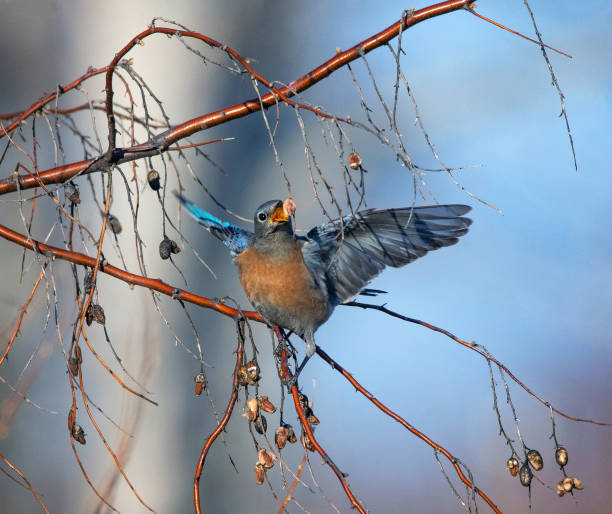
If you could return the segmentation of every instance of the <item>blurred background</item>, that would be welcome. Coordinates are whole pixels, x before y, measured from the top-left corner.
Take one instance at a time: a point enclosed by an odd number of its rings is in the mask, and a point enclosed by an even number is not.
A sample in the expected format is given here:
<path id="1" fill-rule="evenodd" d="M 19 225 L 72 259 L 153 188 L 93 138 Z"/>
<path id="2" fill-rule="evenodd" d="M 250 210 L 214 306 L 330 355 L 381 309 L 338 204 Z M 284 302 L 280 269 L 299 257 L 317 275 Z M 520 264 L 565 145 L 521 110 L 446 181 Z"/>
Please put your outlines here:
<path id="1" fill-rule="evenodd" d="M 576 173 L 559 100 L 539 48 L 461 11 L 422 23 L 404 33 L 402 65 L 438 154 L 449 167 L 467 167 L 454 175 L 466 189 L 500 209 L 493 209 L 471 198 L 442 172 L 425 175 L 439 203 L 469 203 L 474 225 L 458 245 L 431 254 L 401 270 L 386 270 L 371 286 L 388 291 L 383 300 L 389 308 L 442 327 L 467 340 L 483 344 L 533 390 L 556 407 L 578 417 L 612 421 L 611 270 L 610 162 L 612 99 L 612 8 L 608 2 L 531 2 L 544 41 L 573 55 L 572 59 L 548 53 L 565 98 L 579 165 Z M 83 74 L 89 65 L 102 66 L 155 16 L 167 17 L 227 44 L 251 59 L 255 69 L 268 79 L 290 82 L 334 55 L 393 23 L 411 5 L 389 0 L 379 7 L 349 1 L 294 3 L 267 1 L 204 2 L 122 2 L 1 0 L 0 113 L 22 110 L 44 93 Z M 468 465 L 477 482 L 504 512 L 528 512 L 529 493 L 504 468 L 510 452 L 499 434 L 486 361 L 441 335 L 371 312 L 341 306 L 317 334 L 317 342 L 377 397 Z M 217 423 L 209 401 L 193 395 L 193 379 L 200 365 L 173 337 L 195 352 L 195 337 L 183 312 L 167 297 L 158 302 L 170 328 L 160 319 L 149 293 L 101 276 L 98 301 L 106 310 L 108 334 L 127 368 L 144 379 L 159 407 L 130 399 L 85 350 L 88 395 L 108 414 L 133 432 L 126 471 L 141 496 L 159 512 L 193 512 L 192 479 L 202 443 Z M 316 434 L 370 512 L 462 512 L 430 448 L 383 415 L 326 364 L 315 357 L 299 379 L 321 422 Z M 48 294 L 43 288 L 31 308 L 1 377 L 26 389 L 29 397 L 57 415 L 17 402 L 9 389 L 0 383 L 2 407 L 0 451 L 26 475 L 53 513 L 95 512 L 98 503 L 74 460 L 66 427 L 70 392 L 53 316 L 44 330 Z M 225 173 L 190 153 L 195 173 L 226 207 L 248 219 L 261 202 L 288 194 L 260 112 L 195 136 L 195 142 L 221 136 L 236 140 L 204 148 Z M 175 123 L 254 97 L 249 77 L 237 78 L 189 53 L 179 41 L 158 35 L 130 53 L 136 70 L 146 79 Z M 585 490 L 559 499 L 554 491 L 534 483 L 531 493 L 532 512 L 607 512 L 612 498 L 609 486 L 612 429 L 557 418 L 557 438 L 569 450 L 568 474 L 581 477 Z M 219 439 L 206 461 L 200 490 L 205 513 L 270 512 L 279 509 L 267 486 L 256 486 L 252 470 L 256 455 L 239 402 L 224 438 L 239 472 L 235 472 Z M 184 233 L 214 271 L 216 278 L 199 263 L 187 246 L 175 258 L 194 292 L 209 297 L 231 296 L 249 308 L 226 249 L 190 219 L 182 219 Z M 366 169 L 366 205 L 379 208 L 410 205 L 414 199 L 413 176 L 374 138 L 354 130 L 349 133 Z M 231 319 L 188 305 L 202 342 L 211 397 L 221 413 L 229 396 L 236 340 Z M 300 128 L 292 111 L 282 106 L 276 143 L 296 200 L 298 229 L 308 229 L 325 219 L 313 195 Z M 549 410 L 510 383 L 524 440 L 545 457 L 542 479 L 554 488 L 561 475 L 554 463 Z M 5 264 L 0 297 L 0 317 L 6 338 L 40 268 L 35 262 L 20 283 L 21 249 L 3 241 L 0 256 Z M 184 288 L 180 274 L 156 252 L 163 233 L 158 198 L 146 187 L 141 200 L 140 228 L 150 275 Z M 360 98 L 347 71 L 343 69 L 305 93 L 303 99 L 338 115 L 364 121 Z M 346 513 L 350 507 L 331 471 L 312 453 L 312 469 L 325 495 L 298 485 L 294 496 L 308 512 L 333 512 L 327 500 Z M 101 489 L 113 476 L 113 464 L 81 407 L 78 417 L 89 437 L 79 452 L 92 482 Z M 415 113 L 404 92 L 397 110 L 408 153 L 422 167 L 439 168 L 414 123 Z M 342 191 L 342 177 L 336 153 L 312 115 L 303 113 L 310 144 L 325 175 Z M 479 2 L 478 11 L 531 37 L 533 29 L 523 2 Z M 74 316 L 72 272 L 66 262 L 52 264 L 60 296 L 59 323 L 68 345 Z M 279 391 L 267 328 L 254 327 L 263 377 L 260 390 L 278 404 Z M 1 512 L 36 512 L 39 507 L 28 491 L 0 474 Z M 385 99 L 392 103 L 396 68 L 391 54 L 384 47 L 367 56 Z M 124 222 L 118 240 L 134 271 L 129 211 L 120 178 L 114 179 L 119 192 L 111 211 Z M 384 126 L 384 116 L 362 61 L 352 65 L 377 120 Z M 145 511 L 122 480 L 111 500 L 123 513 Z M 80 217 L 96 233 L 101 222 L 82 178 Z M 56 216 L 53 206 L 41 203 L 31 234 L 43 240 Z M 239 222 L 217 207 L 195 183 L 186 179 L 187 195 L 215 215 Z M 11 195 L 1 198 L 2 223 L 23 233 L 19 212 Z M 88 331 L 94 347 L 119 372 L 100 325 Z M 84 158 L 76 137 L 65 136 L 66 163 Z M 123 435 L 95 410 L 108 441 L 117 448 Z M 498 389 L 506 432 L 517 438 L 502 388 Z M 296 445 L 285 452 L 286 461 L 297 470 L 302 450 Z M 91 98 L 102 98 L 103 80 L 98 78 L 85 88 Z M 61 98 L 63 108 L 85 102 L 83 93 Z M 268 475 L 282 498 L 278 464 Z M 107 128 L 103 117 L 95 118 L 105 145 Z M 50 144 L 39 153 L 52 166 L 53 154 Z M 278 422 L 278 414 L 268 416 L 270 438 Z M 30 355 L 39 347 L 33 364 L 19 377 Z M 111 246 L 104 250 L 111 263 L 119 262 Z M 298 426 L 291 406 L 287 406 L 288 421 Z M 9 165 L 2 166 L 2 178 L 13 173 Z M 288 512 L 301 510 L 292 502 Z"/>

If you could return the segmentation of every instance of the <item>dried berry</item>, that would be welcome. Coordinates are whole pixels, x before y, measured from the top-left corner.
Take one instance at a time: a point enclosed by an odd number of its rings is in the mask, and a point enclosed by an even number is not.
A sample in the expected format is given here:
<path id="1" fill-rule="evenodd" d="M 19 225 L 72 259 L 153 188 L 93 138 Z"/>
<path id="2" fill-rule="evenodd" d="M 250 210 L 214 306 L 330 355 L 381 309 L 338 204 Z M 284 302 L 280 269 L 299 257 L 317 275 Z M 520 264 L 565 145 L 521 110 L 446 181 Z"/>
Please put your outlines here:
<path id="1" fill-rule="evenodd" d="M 68 360 L 68 366 L 70 371 L 73 376 L 78 376 L 79 370 L 79 363 L 78 359 L 74 357 L 70 357 Z"/>
<path id="2" fill-rule="evenodd" d="M 154 169 L 152 169 L 148 172 L 147 177 L 147 179 L 150 186 L 154 191 L 158 191 L 161 187 L 160 180 L 160 176 L 158 172 Z"/>
<path id="3" fill-rule="evenodd" d="M 122 227 L 117 217 L 111 214 L 109 214 L 107 218 L 109 226 L 114 234 L 118 234 L 122 232 Z"/>
<path id="4" fill-rule="evenodd" d="M 266 471 L 264 467 L 261 463 L 257 463 L 254 468 L 256 479 L 256 483 L 259 485 L 263 484 L 265 476 Z"/>
<path id="5" fill-rule="evenodd" d="M 93 270 L 89 269 L 86 273 L 84 279 L 84 292 L 88 294 L 91 290 L 94 285 L 93 282 Z"/>
<path id="6" fill-rule="evenodd" d="M 159 251 L 160 257 L 164 260 L 170 258 L 171 254 L 176 254 L 181 251 L 176 242 L 167 237 L 163 237 L 165 238 L 160 242 L 159 247 Z"/>
<path id="7" fill-rule="evenodd" d="M 357 152 L 351 152 L 353 153 L 349 154 L 348 159 L 349 167 L 354 170 L 360 168 L 362 163 L 362 160 L 360 156 Z"/>
<path id="8" fill-rule="evenodd" d="M 70 182 L 64 186 L 65 196 L 74 204 L 80 204 L 80 196 L 79 191 L 77 187 L 74 183 Z"/>
<path id="9" fill-rule="evenodd" d="M 246 369 L 247 381 L 249 385 L 255 385 L 258 380 L 259 380 L 260 376 L 260 369 L 258 365 L 257 361 L 253 360 L 246 364 Z"/>
<path id="10" fill-rule="evenodd" d="M 297 437 L 291 425 L 289 424 L 285 424 L 283 425 L 287 430 L 287 438 L 288 442 L 293 444 L 297 442 Z"/>
<path id="11" fill-rule="evenodd" d="M 203 391 L 206 387 L 207 383 L 207 380 L 205 375 L 203 371 L 201 371 L 194 377 L 195 385 L 195 392 L 196 396 L 200 396 Z"/>
<path id="12" fill-rule="evenodd" d="M 285 213 L 289 216 L 293 216 L 295 214 L 296 210 L 296 205 L 292 198 L 287 198 L 283 203 L 283 209 Z"/>
<path id="13" fill-rule="evenodd" d="M 260 463 L 267 469 L 273 467 L 275 458 L 275 455 L 269 452 L 266 449 L 262 448 L 258 450 L 258 463 Z"/>
<path id="14" fill-rule="evenodd" d="M 286 446 L 288 437 L 288 431 L 286 427 L 285 426 L 281 426 L 277 428 L 275 435 L 275 443 L 278 449 L 281 450 Z"/>
<path id="15" fill-rule="evenodd" d="M 583 484 L 579 478 L 577 477 L 572 477 L 572 482 L 573 488 L 579 490 L 583 490 L 584 488 Z"/>
<path id="16" fill-rule="evenodd" d="M 86 445 L 85 434 L 81 426 L 75 423 L 72 427 L 71 433 L 73 438 L 78 442 L 83 445 Z"/>
<path id="17" fill-rule="evenodd" d="M 562 497 L 564 496 L 566 492 L 563 486 L 563 481 L 560 481 L 557 485 L 556 487 L 557 493 L 560 496 L 558 497 Z"/>
<path id="18" fill-rule="evenodd" d="M 73 408 L 72 405 L 69 410 L 68 419 L 68 427 L 70 432 L 72 433 L 72 430 L 75 422 L 76 412 Z"/>
<path id="19" fill-rule="evenodd" d="M 258 415 L 259 411 L 259 404 L 256 398 L 252 398 L 246 401 L 246 416 L 249 421 L 255 420 Z"/>
<path id="20" fill-rule="evenodd" d="M 91 303 L 89 306 L 86 313 L 86 321 L 88 326 L 90 326 L 94 320 L 95 321 L 103 326 L 105 323 L 105 315 L 104 311 L 100 305 Z"/>
<path id="21" fill-rule="evenodd" d="M 522 485 L 526 487 L 529 487 L 533 476 L 532 472 L 527 461 L 525 461 L 521 467 L 519 471 L 519 478 Z"/>
<path id="22" fill-rule="evenodd" d="M 257 432 L 262 435 L 266 433 L 267 427 L 267 422 L 266 418 L 262 415 L 260 414 L 255 420 L 253 424 Z"/>
<path id="23" fill-rule="evenodd" d="M 519 469 L 519 461 L 514 457 L 510 457 L 507 461 L 506 465 L 509 470 L 510 474 L 514 477 L 518 475 Z"/>
<path id="24" fill-rule="evenodd" d="M 557 463 L 561 468 L 568 464 L 568 453 L 566 449 L 562 447 L 558 447 L 555 452 L 555 459 Z"/>
<path id="25" fill-rule="evenodd" d="M 566 492 L 571 492 L 571 491 L 573 488 L 574 487 L 572 478 L 568 477 L 566 477 L 561 482 L 563 487 Z"/>
<path id="26" fill-rule="evenodd" d="M 541 454 L 536 450 L 530 450 L 527 454 L 527 458 L 532 467 L 537 471 L 541 470 L 543 467 L 543 460 Z"/>
<path id="27" fill-rule="evenodd" d="M 237 375 L 239 385 L 244 386 L 248 385 L 247 365 L 241 365 L 238 370 Z"/>
<path id="28" fill-rule="evenodd" d="M 276 407 L 270 402 L 267 396 L 263 396 L 259 398 L 258 399 L 259 405 L 262 410 L 269 413 L 273 413 L 276 411 Z"/>
<path id="29" fill-rule="evenodd" d="M 304 448 L 308 450 L 309 451 L 313 452 L 315 451 L 315 447 L 314 445 L 308 436 L 306 432 L 303 432 L 301 438 L 301 442 Z"/>

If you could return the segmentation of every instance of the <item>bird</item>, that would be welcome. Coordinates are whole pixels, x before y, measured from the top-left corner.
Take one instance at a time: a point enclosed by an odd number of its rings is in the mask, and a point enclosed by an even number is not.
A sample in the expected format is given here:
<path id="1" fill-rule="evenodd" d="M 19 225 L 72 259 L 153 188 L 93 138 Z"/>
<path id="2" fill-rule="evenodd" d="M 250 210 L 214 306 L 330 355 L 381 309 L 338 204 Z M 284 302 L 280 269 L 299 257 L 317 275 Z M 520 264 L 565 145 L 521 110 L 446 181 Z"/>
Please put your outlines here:
<path id="1" fill-rule="evenodd" d="M 372 209 L 363 210 L 312 228 L 305 236 L 295 235 L 292 220 L 296 205 L 290 200 L 274 200 L 265 202 L 256 209 L 253 220 L 254 228 L 252 232 L 220 219 L 203 210 L 174 190 L 175 195 L 189 214 L 230 250 L 240 281 L 249 301 L 267 324 L 291 331 L 306 341 L 306 357 L 299 370 L 316 351 L 314 336 L 317 329 L 328 320 L 336 306 L 348 302 L 360 293 L 373 294 L 383 291 L 364 289 L 385 267 L 401 267 L 434 250 L 456 244 L 461 236 L 466 234 L 473 220 L 463 216 L 472 209 L 462 204 L 419 206 L 378 210 Z"/>

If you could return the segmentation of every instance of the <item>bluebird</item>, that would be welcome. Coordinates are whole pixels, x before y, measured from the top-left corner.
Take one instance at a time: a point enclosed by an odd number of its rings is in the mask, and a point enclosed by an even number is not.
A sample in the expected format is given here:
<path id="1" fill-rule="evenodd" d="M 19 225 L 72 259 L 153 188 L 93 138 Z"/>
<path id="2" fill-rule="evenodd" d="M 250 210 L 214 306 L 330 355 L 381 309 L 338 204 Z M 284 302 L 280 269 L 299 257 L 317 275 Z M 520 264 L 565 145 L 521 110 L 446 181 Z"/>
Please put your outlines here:
<path id="1" fill-rule="evenodd" d="M 369 209 L 314 227 L 304 237 L 294 234 L 292 220 L 293 209 L 288 213 L 280 200 L 269 201 L 261 205 L 254 213 L 254 233 L 222 220 L 202 210 L 180 194 L 175 194 L 184 207 L 196 220 L 229 248 L 238 271 L 239 278 L 248 299 L 267 324 L 290 330 L 306 341 L 306 360 L 315 352 L 314 332 L 329 318 L 336 306 L 351 300 L 387 266 L 401 267 L 423 256 L 429 251 L 456 244 L 459 237 L 467 233 L 472 220 L 463 216 L 472 208 L 461 204 L 413 207 L 379 210 Z"/>

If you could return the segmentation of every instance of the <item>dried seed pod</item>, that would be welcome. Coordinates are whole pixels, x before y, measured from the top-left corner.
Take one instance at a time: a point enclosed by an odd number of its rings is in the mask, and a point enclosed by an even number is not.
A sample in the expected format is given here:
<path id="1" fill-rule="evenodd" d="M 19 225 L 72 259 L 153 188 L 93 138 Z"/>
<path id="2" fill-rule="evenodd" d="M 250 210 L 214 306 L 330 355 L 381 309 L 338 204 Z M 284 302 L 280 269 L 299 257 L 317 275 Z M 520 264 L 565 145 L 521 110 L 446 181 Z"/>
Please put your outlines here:
<path id="1" fill-rule="evenodd" d="M 573 479 L 569 477 L 567 477 L 563 479 L 562 484 L 563 487 L 566 492 L 571 492 L 574 486 L 573 483 Z"/>
<path id="2" fill-rule="evenodd" d="M 117 217 L 111 214 L 109 214 L 107 218 L 108 222 L 109 225 L 114 234 L 118 234 L 121 233 L 122 229 L 121 223 L 119 221 Z"/>
<path id="3" fill-rule="evenodd" d="M 69 410 L 68 417 L 68 427 L 70 432 L 72 433 L 72 430 L 75 423 L 76 411 L 72 409 L 74 408 L 71 406 Z"/>
<path id="4" fill-rule="evenodd" d="M 260 378 L 260 369 L 256 360 L 252 360 L 246 364 L 246 369 L 247 381 L 249 385 L 255 385 Z"/>
<path id="5" fill-rule="evenodd" d="M 348 162 L 351 169 L 355 170 L 361 167 L 362 161 L 361 156 L 356 152 L 352 152 L 348 157 Z"/>
<path id="6" fill-rule="evenodd" d="M 259 413 L 259 406 L 258 402 L 256 398 L 252 398 L 246 401 L 246 416 L 249 421 L 255 420 Z"/>
<path id="7" fill-rule="evenodd" d="M 86 445 L 85 434 L 81 426 L 75 423 L 74 423 L 72 427 L 71 433 L 73 438 L 78 442 L 83 445 Z"/>
<path id="8" fill-rule="evenodd" d="M 306 450 L 313 452 L 315 451 L 315 447 L 314 445 L 308 436 L 307 432 L 303 432 L 301 436 L 301 443 Z"/>
<path id="9" fill-rule="evenodd" d="M 269 400 L 267 396 L 263 396 L 259 398 L 258 399 L 259 405 L 262 410 L 269 413 L 273 413 L 276 411 L 276 407 Z"/>
<path id="10" fill-rule="evenodd" d="M 80 204 L 80 195 L 78 187 L 74 183 L 70 182 L 65 184 L 64 188 L 65 196 L 74 204 Z"/>
<path id="11" fill-rule="evenodd" d="M 308 398 L 305 394 L 301 393 L 298 396 L 298 400 L 300 405 L 304 411 L 311 408 L 310 407 Z"/>
<path id="12" fill-rule="evenodd" d="M 544 464 L 543 461 L 541 454 L 536 450 L 530 450 L 527 454 L 527 458 L 529 462 L 534 469 L 534 470 L 538 471 L 542 469 Z"/>
<path id="13" fill-rule="evenodd" d="M 519 469 L 519 462 L 515 457 L 511 457 L 507 460 L 506 465 L 509 470 L 510 474 L 514 477 L 518 475 Z"/>
<path id="14" fill-rule="evenodd" d="M 314 414 L 311 409 L 308 410 L 310 411 L 306 413 L 306 417 L 309 424 L 312 425 L 319 425 L 319 423 L 320 423 L 318 419 Z"/>
<path id="15" fill-rule="evenodd" d="M 244 386 L 248 385 L 248 381 L 247 366 L 245 365 L 241 365 L 238 370 L 238 373 L 237 373 L 239 385 Z"/>
<path id="16" fill-rule="evenodd" d="M 263 484 L 265 476 L 266 471 L 264 467 L 261 463 L 257 463 L 254 468 L 256 480 L 256 483 L 259 485 Z"/>
<path id="17" fill-rule="evenodd" d="M 195 385 L 195 392 L 196 396 L 200 396 L 202 392 L 206 387 L 207 383 L 207 380 L 205 375 L 203 371 L 201 371 L 194 377 Z"/>
<path id="18" fill-rule="evenodd" d="M 84 292 L 88 294 L 91 290 L 94 285 L 93 282 L 93 270 L 89 269 L 86 273 L 84 279 Z"/>
<path id="19" fill-rule="evenodd" d="M 556 451 L 555 452 L 555 459 L 558 465 L 562 468 L 568 463 L 568 454 L 567 450 L 563 447 L 557 447 Z"/>
<path id="20" fill-rule="evenodd" d="M 147 180 L 150 186 L 154 191 L 158 191 L 161 187 L 160 181 L 160 177 L 159 173 L 155 169 L 151 169 L 148 173 L 147 176 Z"/>
<path id="21" fill-rule="evenodd" d="M 287 430 L 287 438 L 288 442 L 293 444 L 297 442 L 297 437 L 291 425 L 289 424 L 285 424 L 283 425 Z"/>
<path id="22" fill-rule="evenodd" d="M 572 482 L 573 488 L 579 490 L 583 490 L 584 488 L 583 484 L 579 478 L 577 477 L 572 477 Z"/>
<path id="23" fill-rule="evenodd" d="M 105 315 L 104 311 L 100 305 L 91 303 L 93 304 L 90 304 L 86 313 L 86 321 L 88 326 L 92 324 L 93 320 L 102 325 L 106 324 L 105 323 Z"/>
<path id="24" fill-rule="evenodd" d="M 253 423 L 256 430 L 259 434 L 264 435 L 267 429 L 267 422 L 266 418 L 262 415 L 260 414 L 255 420 Z"/>
<path id="25" fill-rule="evenodd" d="M 176 242 L 167 237 L 163 237 L 165 238 L 160 242 L 159 247 L 159 251 L 160 257 L 164 260 L 170 258 L 171 254 L 176 254 L 181 251 Z"/>
<path id="26" fill-rule="evenodd" d="M 269 452 L 266 449 L 262 448 L 258 450 L 258 463 L 260 463 L 267 469 L 273 467 L 275 458 L 276 458 L 274 454 Z"/>
<path id="27" fill-rule="evenodd" d="M 566 491 L 565 490 L 563 486 L 563 481 L 561 481 L 557 484 L 556 488 L 557 494 L 560 496 L 558 497 L 562 497 L 564 496 Z"/>
<path id="28" fill-rule="evenodd" d="M 79 360 L 75 357 L 70 357 L 68 360 L 68 365 L 70 372 L 74 377 L 78 376 L 79 370 Z"/>
<path id="29" fill-rule="evenodd" d="M 286 427 L 285 426 L 281 426 L 277 428 L 275 435 L 275 443 L 278 449 L 281 450 L 286 446 L 288 437 L 288 431 Z"/>
<path id="30" fill-rule="evenodd" d="M 532 472 L 527 461 L 526 460 L 520 468 L 519 473 L 519 478 L 522 485 L 526 487 L 529 487 L 533 476 Z"/>

